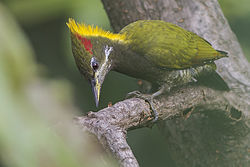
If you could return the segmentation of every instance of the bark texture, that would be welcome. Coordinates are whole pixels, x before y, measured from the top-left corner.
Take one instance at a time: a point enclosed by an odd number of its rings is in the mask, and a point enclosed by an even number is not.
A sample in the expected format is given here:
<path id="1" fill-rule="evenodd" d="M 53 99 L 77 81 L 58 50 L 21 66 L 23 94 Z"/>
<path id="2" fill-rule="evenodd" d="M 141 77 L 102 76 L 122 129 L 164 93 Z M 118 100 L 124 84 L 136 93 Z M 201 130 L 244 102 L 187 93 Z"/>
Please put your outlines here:
<path id="1" fill-rule="evenodd" d="M 156 19 L 168 21 L 194 32 L 203 37 L 211 43 L 214 48 L 227 51 L 229 54 L 229 58 L 216 61 L 218 69 L 217 71 L 229 86 L 230 92 L 224 92 L 194 85 L 183 87 L 173 91 L 167 96 L 161 96 L 154 101 L 158 107 L 159 114 L 160 119 L 165 120 L 162 131 L 166 138 L 166 143 L 169 147 L 171 151 L 172 159 L 175 160 L 177 166 L 248 166 L 250 158 L 250 115 L 250 66 L 243 54 L 240 46 L 234 34 L 231 30 L 221 10 L 217 0 L 129 0 L 125 1 L 121 0 L 102 0 L 109 17 L 111 24 L 116 32 L 126 25 L 140 19 Z M 149 105 L 143 99 L 131 98 L 116 104 L 112 107 L 106 108 L 96 113 L 91 112 L 87 116 L 77 118 L 77 122 L 85 129 L 96 135 L 107 150 L 111 151 L 123 166 L 138 166 L 138 163 L 126 141 L 126 131 L 136 128 L 147 126 L 151 126 L 152 117 Z"/>

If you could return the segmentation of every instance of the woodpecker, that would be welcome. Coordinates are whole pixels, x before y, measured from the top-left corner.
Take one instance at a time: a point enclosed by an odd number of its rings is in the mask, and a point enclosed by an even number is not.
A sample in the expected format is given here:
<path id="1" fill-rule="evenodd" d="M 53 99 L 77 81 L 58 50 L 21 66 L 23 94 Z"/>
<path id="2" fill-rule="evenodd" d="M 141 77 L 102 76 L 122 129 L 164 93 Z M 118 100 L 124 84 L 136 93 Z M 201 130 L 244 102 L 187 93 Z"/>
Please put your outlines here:
<path id="1" fill-rule="evenodd" d="M 174 87 L 183 85 L 196 80 L 199 75 L 205 75 L 215 71 L 216 67 L 214 61 L 227 56 L 226 52 L 214 49 L 210 43 L 201 37 L 174 24 L 159 20 L 140 20 L 132 23 L 126 26 L 118 33 L 113 33 L 104 30 L 96 26 L 87 25 L 82 23 L 76 23 L 75 20 L 70 18 L 67 24 L 71 34 L 72 48 L 73 55 L 77 66 L 80 72 L 90 83 L 94 94 L 96 106 L 98 106 L 100 95 L 101 87 L 107 74 L 112 70 L 140 79 L 142 79 L 158 85 L 160 89 L 155 93 L 151 97 L 150 103 L 155 115 L 155 121 L 159 117 L 152 104 L 152 99 L 157 96 L 167 91 Z"/>

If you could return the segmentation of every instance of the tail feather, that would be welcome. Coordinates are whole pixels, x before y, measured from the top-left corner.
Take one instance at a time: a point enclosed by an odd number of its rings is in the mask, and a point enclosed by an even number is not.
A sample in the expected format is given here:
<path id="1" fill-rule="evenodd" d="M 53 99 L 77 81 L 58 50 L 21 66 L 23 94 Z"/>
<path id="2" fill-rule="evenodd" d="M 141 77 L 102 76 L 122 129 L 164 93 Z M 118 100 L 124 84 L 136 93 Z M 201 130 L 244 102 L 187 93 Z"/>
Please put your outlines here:
<path id="1" fill-rule="evenodd" d="M 218 51 L 220 53 L 220 57 L 228 57 L 228 53 L 224 51 L 219 50 L 215 50 Z"/>

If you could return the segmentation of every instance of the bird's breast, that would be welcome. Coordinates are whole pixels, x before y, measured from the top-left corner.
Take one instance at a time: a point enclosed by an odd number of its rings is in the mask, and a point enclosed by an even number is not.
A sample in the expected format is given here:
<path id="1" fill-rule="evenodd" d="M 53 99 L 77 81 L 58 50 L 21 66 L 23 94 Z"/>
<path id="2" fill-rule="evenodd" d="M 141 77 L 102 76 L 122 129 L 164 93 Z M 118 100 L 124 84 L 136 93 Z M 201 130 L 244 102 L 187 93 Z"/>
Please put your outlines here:
<path id="1" fill-rule="evenodd" d="M 152 63 L 147 60 L 143 55 L 140 55 L 129 50 L 125 50 L 120 52 L 119 57 L 116 57 L 114 61 L 114 70 L 118 72 L 122 73 L 135 78 L 146 80 L 153 83 L 156 83 L 161 81 L 164 75 L 170 71 L 166 69 L 161 69 L 157 67 Z"/>

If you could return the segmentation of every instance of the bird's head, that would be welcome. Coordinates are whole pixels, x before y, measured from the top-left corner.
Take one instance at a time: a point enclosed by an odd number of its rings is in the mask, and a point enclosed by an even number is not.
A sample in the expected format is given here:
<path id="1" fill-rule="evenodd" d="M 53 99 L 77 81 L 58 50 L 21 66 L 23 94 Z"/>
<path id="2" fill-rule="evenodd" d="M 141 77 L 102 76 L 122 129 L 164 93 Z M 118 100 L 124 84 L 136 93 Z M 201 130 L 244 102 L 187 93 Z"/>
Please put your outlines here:
<path id="1" fill-rule="evenodd" d="M 122 36 L 118 34 L 114 34 L 103 30 L 97 27 L 89 26 L 91 25 L 80 24 L 76 23 L 73 19 L 69 19 L 69 21 L 67 24 L 71 32 L 72 50 L 75 61 L 79 70 L 90 83 L 94 94 L 96 106 L 98 106 L 100 95 L 101 87 L 105 77 L 112 68 L 113 64 L 112 58 L 114 55 L 114 41 L 118 41 L 122 39 Z"/>

